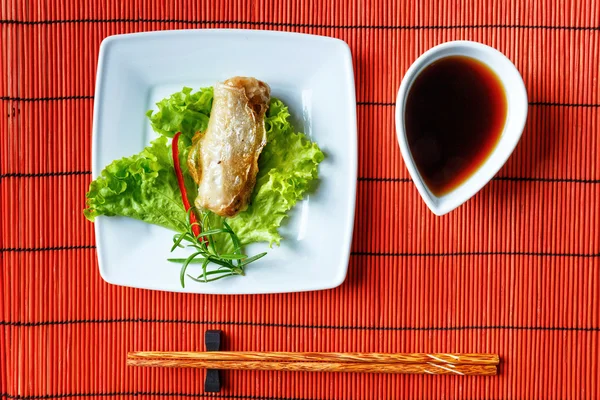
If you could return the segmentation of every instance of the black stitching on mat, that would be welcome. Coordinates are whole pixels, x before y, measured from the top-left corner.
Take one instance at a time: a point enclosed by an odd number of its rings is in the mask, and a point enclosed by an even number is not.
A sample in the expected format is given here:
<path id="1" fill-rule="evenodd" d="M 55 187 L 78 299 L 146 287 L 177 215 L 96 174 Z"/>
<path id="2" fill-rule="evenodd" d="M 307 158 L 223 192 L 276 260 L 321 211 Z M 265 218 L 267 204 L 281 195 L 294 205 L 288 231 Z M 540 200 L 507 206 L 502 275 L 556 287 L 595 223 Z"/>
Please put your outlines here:
<path id="1" fill-rule="evenodd" d="M 564 257 L 587 258 L 600 257 L 600 253 L 563 253 L 541 252 L 493 251 L 448 252 L 446 253 L 422 252 L 383 252 L 353 251 L 349 254 L 353 256 L 366 256 L 389 257 L 455 257 L 478 256 L 495 256 L 499 255 L 508 256 L 522 256 L 545 257 Z M 7 252 L 32 252 L 55 251 L 64 251 L 88 249 L 95 249 L 96 245 L 79 245 L 75 246 L 40 247 L 38 248 L 33 247 L 23 248 L 14 247 L 10 248 L 0 248 L 0 253 Z"/>
<path id="2" fill-rule="evenodd" d="M 357 256 L 397 257 L 457 257 L 480 256 L 495 256 L 499 255 L 508 256 L 521 256 L 544 257 L 564 257 L 589 258 L 600 257 L 600 253 L 563 253 L 541 252 L 520 252 L 498 251 L 491 251 L 455 252 L 439 253 L 417 252 L 406 252 L 402 253 L 398 252 L 380 252 L 354 251 L 350 255 Z"/>
<path id="3" fill-rule="evenodd" d="M 547 178 L 525 177 L 495 177 L 491 180 L 496 181 L 523 182 L 533 182 L 556 183 L 569 183 L 592 184 L 596 184 L 600 183 L 600 179 L 585 179 L 563 178 Z M 373 182 L 400 182 L 404 183 L 413 181 L 409 178 L 397 178 L 385 177 L 381 178 L 375 177 L 358 177 L 358 181 Z"/>
<path id="4" fill-rule="evenodd" d="M 378 178 L 380 177 L 359 177 L 356 179 L 360 182 L 404 182 L 404 183 L 408 182 L 412 182 L 412 179 L 408 178 L 400 178 L 384 177 Z"/>
<path id="5" fill-rule="evenodd" d="M 357 106 L 384 106 L 386 107 L 391 106 L 395 106 L 395 103 L 393 102 L 386 102 L 366 101 L 359 101 L 355 104 L 357 104 Z"/>
<path id="6" fill-rule="evenodd" d="M 363 326 L 333 325 L 321 325 L 274 323 L 239 321 L 198 321 L 178 319 L 165 319 L 128 318 L 124 319 L 84 319 L 52 321 L 25 322 L 19 321 L 0 321 L 0 326 L 23 327 L 32 327 L 62 325 L 87 324 L 139 323 L 167 323 L 201 325 L 247 326 L 254 327 L 279 328 L 302 329 L 319 329 L 352 330 L 401 331 L 451 331 L 474 330 L 502 330 L 551 331 L 600 331 L 600 327 L 575 327 L 531 326 L 493 325 L 440 326 L 410 327 Z"/>
<path id="7" fill-rule="evenodd" d="M 564 178 L 547 178 L 525 177 L 495 177 L 491 180 L 498 181 L 525 182 L 569 183 L 594 184 L 600 183 L 600 179 L 586 179 Z M 5 178 L 28 178 L 49 177 L 53 177 L 77 175 L 91 175 L 91 171 L 55 171 L 57 172 L 35 173 L 12 173 L 0 174 L 0 179 Z M 377 177 L 359 177 L 356 179 L 360 182 L 411 182 L 413 181 L 409 178 Z"/>
<path id="8" fill-rule="evenodd" d="M 407 30 L 461 29 L 530 29 L 553 30 L 596 31 L 600 30 L 600 26 L 569 26 L 539 25 L 509 24 L 477 24 L 445 25 L 337 25 L 282 22 L 249 21 L 233 20 L 204 20 L 182 19 L 165 19 L 131 18 L 99 19 L 97 18 L 88 18 L 84 19 L 64 19 L 48 20 L 28 21 L 11 19 L 9 20 L 0 20 L 0 24 L 25 25 L 44 25 L 67 24 L 92 23 L 171 23 L 215 25 L 221 24 L 280 27 L 303 28 L 359 29 Z"/>
<path id="9" fill-rule="evenodd" d="M 94 99 L 94 96 L 84 95 L 74 95 L 70 96 L 46 97 L 32 97 L 30 98 L 22 97 L 0 96 L 0 100 L 9 101 L 37 102 L 38 101 L 53 101 L 76 100 L 85 100 Z"/>
<path id="10" fill-rule="evenodd" d="M 565 107 L 588 108 L 596 108 L 600 107 L 600 104 L 594 103 L 571 103 L 549 102 L 529 102 L 530 107 L 531 106 L 535 106 L 556 107 Z"/>
<path id="11" fill-rule="evenodd" d="M 596 108 L 600 107 L 600 103 L 572 103 L 550 102 L 543 102 L 538 101 L 534 102 L 528 102 L 529 106 L 550 107 L 555 107 L 578 108 Z M 366 101 L 359 101 L 356 106 L 375 106 L 390 107 L 395 106 L 395 102 L 388 102 Z"/>
<path id="12" fill-rule="evenodd" d="M 573 183 L 592 184 L 596 184 L 600 183 L 600 179 L 583 179 L 561 178 L 546 178 L 524 177 L 496 177 L 492 180 L 501 181 L 506 181 L 529 182 L 539 182 L 562 183 Z"/>
<path id="13" fill-rule="evenodd" d="M 0 96 L 0 100 L 7 101 L 20 101 L 27 102 L 50 101 L 79 100 L 94 100 L 94 95 L 73 95 L 71 96 L 41 97 L 22 97 Z M 542 102 L 538 101 L 536 102 L 529 102 L 529 106 L 557 107 L 594 108 L 600 107 L 600 103 L 572 103 L 550 102 Z M 362 101 L 358 101 L 356 106 L 378 106 L 389 107 L 396 106 L 394 102 L 363 101 Z"/>
<path id="14" fill-rule="evenodd" d="M 91 175 L 91 171 L 57 171 L 55 172 L 33 173 L 12 173 L 0 174 L 0 178 L 26 178 L 47 177 L 68 176 L 87 175 Z"/>
<path id="15" fill-rule="evenodd" d="M 63 246 L 47 247 L 43 247 L 11 248 L 0 248 L 0 253 L 7 252 L 32 252 L 55 251 L 60 251 L 77 250 L 94 249 L 97 247 L 94 245 L 73 245 L 71 246 Z"/>
<path id="16" fill-rule="evenodd" d="M 85 397 L 102 397 L 125 396 L 156 396 L 167 397 L 171 396 L 186 397 L 219 398 L 237 399 L 260 400 L 310 400 L 312 399 L 291 398 L 273 397 L 269 397 L 250 395 L 228 395 L 220 394 L 216 396 L 214 394 L 196 393 L 164 392 L 153 392 L 141 391 L 139 392 L 110 392 L 88 393 L 63 393 L 55 394 L 33 395 L 13 395 L 6 393 L 1 393 L 0 397 L 4 397 L 17 400 L 38 400 L 60 398 Z"/>

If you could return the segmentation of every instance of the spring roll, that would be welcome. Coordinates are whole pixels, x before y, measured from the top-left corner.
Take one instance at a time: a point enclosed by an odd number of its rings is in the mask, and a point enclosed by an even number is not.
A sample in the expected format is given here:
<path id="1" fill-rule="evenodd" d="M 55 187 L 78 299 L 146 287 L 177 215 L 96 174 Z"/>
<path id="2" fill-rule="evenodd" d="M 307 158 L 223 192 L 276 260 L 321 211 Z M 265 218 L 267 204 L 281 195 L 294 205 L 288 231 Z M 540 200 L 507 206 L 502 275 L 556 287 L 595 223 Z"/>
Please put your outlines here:
<path id="1" fill-rule="evenodd" d="M 208 126 L 205 132 L 198 132 L 194 137 L 188 160 L 189 171 L 198 186 L 198 192 L 195 204 L 197 208 L 209 210 L 223 217 L 231 217 L 246 209 L 255 185 L 258 171 L 258 159 L 266 143 L 266 135 L 264 119 L 270 100 L 270 89 L 267 84 L 254 78 L 244 77 L 235 77 L 214 85 L 214 97 Z"/>

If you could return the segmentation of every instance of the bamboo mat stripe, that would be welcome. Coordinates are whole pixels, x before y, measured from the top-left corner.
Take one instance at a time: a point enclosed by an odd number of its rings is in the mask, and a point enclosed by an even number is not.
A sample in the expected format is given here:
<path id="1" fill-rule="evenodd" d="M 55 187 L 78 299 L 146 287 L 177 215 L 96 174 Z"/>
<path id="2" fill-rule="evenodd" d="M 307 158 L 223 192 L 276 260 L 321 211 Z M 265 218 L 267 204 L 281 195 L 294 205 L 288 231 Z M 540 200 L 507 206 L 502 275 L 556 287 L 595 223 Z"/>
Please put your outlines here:
<path id="1" fill-rule="evenodd" d="M 600 4 L 597 0 L 527 1 L 350 0 L 344 1 L 211 0 L 200 2 L 153 0 L 103 2 L 36 0 L 5 0 L 0 3 L 0 398 L 26 400 L 74 398 L 353 399 L 433 398 L 456 399 L 600 399 Z M 359 153 L 355 228 L 347 280 L 340 287 L 330 291 L 256 296 L 204 296 L 147 291 L 109 285 L 99 277 L 93 225 L 83 219 L 84 196 L 91 179 L 91 130 L 99 43 L 109 35 L 161 29 L 239 28 L 290 31 L 335 37 L 347 41 L 352 51 L 356 85 Z M 406 69 L 423 52 L 436 44 L 457 39 L 474 40 L 496 47 L 511 59 L 523 76 L 529 96 L 529 115 L 522 139 L 507 163 L 484 189 L 459 209 L 441 218 L 432 215 L 421 200 L 405 168 L 396 142 L 394 120 L 396 93 Z M 203 336 L 206 329 L 224 330 L 227 350 L 399 352 L 475 352 L 500 354 L 502 362 L 497 377 L 412 376 L 240 371 L 223 372 L 224 390 L 217 395 L 203 393 L 203 373 L 195 370 L 126 368 L 126 352 L 136 350 L 181 351 L 203 350 Z"/>

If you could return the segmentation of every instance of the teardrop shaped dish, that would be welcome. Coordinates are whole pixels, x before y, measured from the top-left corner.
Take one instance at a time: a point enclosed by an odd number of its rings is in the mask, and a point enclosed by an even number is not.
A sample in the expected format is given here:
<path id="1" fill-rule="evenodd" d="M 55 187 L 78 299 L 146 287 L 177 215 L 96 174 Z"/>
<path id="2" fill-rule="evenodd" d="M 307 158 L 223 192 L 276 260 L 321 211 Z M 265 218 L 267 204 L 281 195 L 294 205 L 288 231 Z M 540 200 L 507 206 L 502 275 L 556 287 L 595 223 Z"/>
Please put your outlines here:
<path id="1" fill-rule="evenodd" d="M 506 161 L 519 141 L 527 117 L 527 95 L 521 76 L 512 63 L 503 55 L 493 48 L 474 42 L 457 41 L 445 43 L 429 50 L 416 60 L 405 75 L 398 94 L 396 109 L 396 125 L 399 144 L 407 168 L 424 201 L 436 215 L 444 215 L 464 203 L 485 185 L 493 177 Z"/>

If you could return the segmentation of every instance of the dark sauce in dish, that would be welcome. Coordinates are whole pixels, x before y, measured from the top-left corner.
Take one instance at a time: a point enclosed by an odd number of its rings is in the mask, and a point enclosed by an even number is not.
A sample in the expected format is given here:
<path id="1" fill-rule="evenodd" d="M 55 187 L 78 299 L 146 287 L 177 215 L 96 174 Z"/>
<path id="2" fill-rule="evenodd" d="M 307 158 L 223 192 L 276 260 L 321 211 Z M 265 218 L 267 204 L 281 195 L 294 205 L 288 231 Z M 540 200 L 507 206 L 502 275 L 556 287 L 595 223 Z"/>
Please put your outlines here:
<path id="1" fill-rule="evenodd" d="M 451 191 L 468 179 L 484 162 L 497 144 L 503 130 L 507 113 L 507 102 L 503 86 L 496 74 L 484 64 L 472 58 L 463 56 L 450 56 L 439 60 L 426 67 L 417 77 L 409 91 L 405 108 L 405 124 L 408 143 L 413 159 L 421 176 L 432 193 L 438 197 Z"/>

